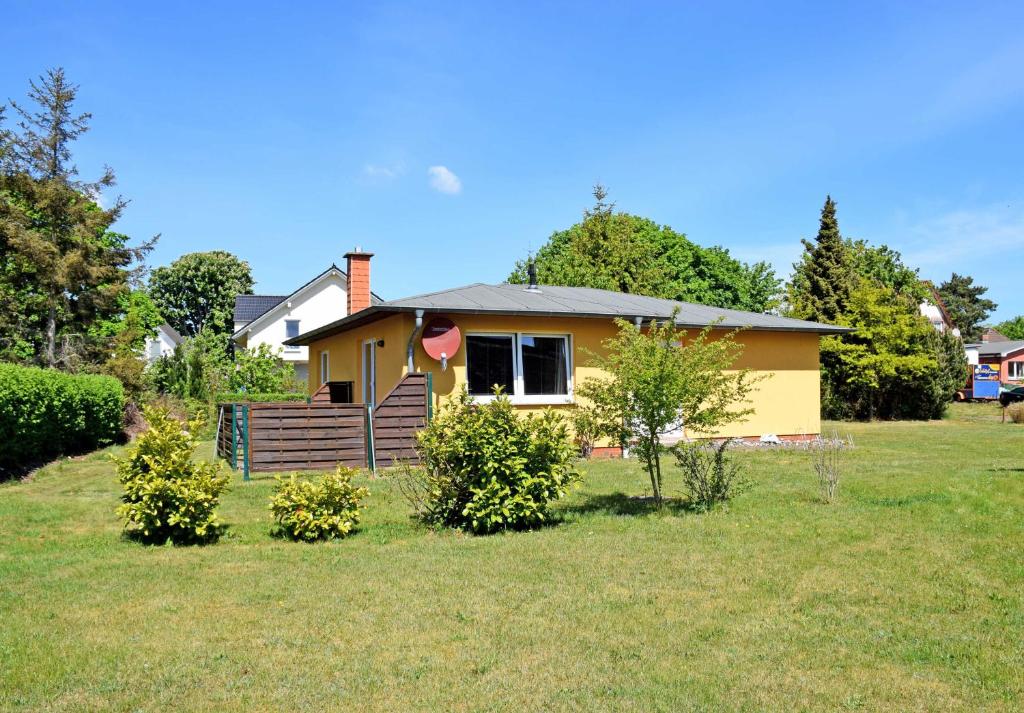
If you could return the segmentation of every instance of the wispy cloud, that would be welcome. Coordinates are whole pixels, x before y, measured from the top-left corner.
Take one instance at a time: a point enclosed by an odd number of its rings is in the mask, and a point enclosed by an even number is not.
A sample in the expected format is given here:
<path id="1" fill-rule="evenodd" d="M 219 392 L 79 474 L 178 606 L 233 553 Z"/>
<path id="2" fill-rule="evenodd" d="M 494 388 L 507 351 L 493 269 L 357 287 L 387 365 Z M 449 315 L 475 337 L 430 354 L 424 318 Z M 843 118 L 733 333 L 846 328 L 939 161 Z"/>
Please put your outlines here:
<path id="1" fill-rule="evenodd" d="M 903 238 L 892 241 L 893 245 L 901 247 L 907 262 L 921 267 L 951 271 L 961 262 L 974 262 L 975 258 L 997 259 L 1000 254 L 1011 248 L 1019 249 L 1024 246 L 1024 207 L 1019 203 L 1004 203 L 977 209 L 965 209 L 952 211 L 906 227 Z"/>
<path id="2" fill-rule="evenodd" d="M 445 166 L 441 165 L 428 167 L 429 184 L 432 188 L 442 193 L 453 195 L 460 193 L 462 189 L 462 183 L 458 176 Z"/>
<path id="3" fill-rule="evenodd" d="M 362 172 L 363 178 L 371 182 L 380 182 L 389 181 L 399 177 L 405 172 L 404 165 L 400 163 L 386 165 L 369 163 L 364 165 Z"/>

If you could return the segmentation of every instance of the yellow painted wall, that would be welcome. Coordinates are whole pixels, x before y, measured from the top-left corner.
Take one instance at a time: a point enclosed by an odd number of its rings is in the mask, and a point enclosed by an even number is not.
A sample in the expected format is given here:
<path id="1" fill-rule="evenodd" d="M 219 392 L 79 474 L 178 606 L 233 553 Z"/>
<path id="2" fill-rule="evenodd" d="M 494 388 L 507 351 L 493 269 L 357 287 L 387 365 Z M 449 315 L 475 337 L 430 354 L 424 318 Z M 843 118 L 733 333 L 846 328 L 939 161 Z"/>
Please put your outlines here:
<path id="1" fill-rule="evenodd" d="M 715 435 L 724 436 L 759 436 L 766 433 L 781 435 L 816 434 L 820 432 L 819 372 L 818 335 L 812 333 L 748 331 L 740 333 L 737 340 L 744 345 L 743 354 L 736 367 L 750 369 L 767 377 L 757 385 L 750 404 L 756 411 L 746 421 L 731 425 Z M 310 391 L 319 385 L 319 352 L 325 348 L 330 351 L 331 380 L 354 380 L 356 400 L 361 398 L 361 369 L 360 346 L 365 338 L 385 339 L 385 347 L 377 349 L 377 393 L 379 402 L 406 372 L 406 349 L 415 318 L 410 314 L 396 314 L 341 334 L 315 342 L 310 347 Z M 600 353 L 602 341 L 616 332 L 612 319 L 519 317 L 453 314 L 447 316 L 458 325 L 464 337 L 467 333 L 482 332 L 572 335 L 572 373 L 574 386 L 601 372 L 588 365 L 587 350 Z M 433 372 L 433 388 L 438 402 L 457 392 L 466 382 L 465 343 L 449 361 L 447 370 L 442 372 L 438 363 L 425 354 L 417 337 L 414 352 L 415 370 Z M 543 406 L 518 406 L 522 411 L 541 410 Z M 438 315 L 426 315 L 425 322 Z M 568 408 L 558 404 L 553 408 Z"/>

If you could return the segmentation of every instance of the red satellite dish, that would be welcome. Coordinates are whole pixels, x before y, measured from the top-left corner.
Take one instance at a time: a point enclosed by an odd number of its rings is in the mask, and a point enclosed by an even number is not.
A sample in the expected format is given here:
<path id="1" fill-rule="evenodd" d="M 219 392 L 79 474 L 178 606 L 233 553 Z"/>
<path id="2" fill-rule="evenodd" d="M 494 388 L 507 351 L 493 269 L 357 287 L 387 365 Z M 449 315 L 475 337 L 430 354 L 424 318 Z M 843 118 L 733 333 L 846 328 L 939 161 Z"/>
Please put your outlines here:
<path id="1" fill-rule="evenodd" d="M 451 359 L 458 350 L 461 343 L 461 334 L 459 328 L 450 320 L 446 318 L 434 318 L 423 329 L 422 344 L 425 351 L 434 360 Z"/>

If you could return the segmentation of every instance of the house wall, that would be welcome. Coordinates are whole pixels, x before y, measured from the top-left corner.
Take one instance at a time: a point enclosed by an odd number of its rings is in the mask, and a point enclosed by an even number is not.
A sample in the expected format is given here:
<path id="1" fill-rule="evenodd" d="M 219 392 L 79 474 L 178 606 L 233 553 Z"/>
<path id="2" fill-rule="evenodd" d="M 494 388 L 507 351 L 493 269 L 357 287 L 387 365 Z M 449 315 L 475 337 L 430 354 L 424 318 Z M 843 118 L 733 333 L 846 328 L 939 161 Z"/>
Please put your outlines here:
<path id="1" fill-rule="evenodd" d="M 296 365 L 296 375 L 300 378 L 307 378 L 307 370 L 301 367 L 308 363 L 309 351 L 308 347 L 289 347 L 282 345 L 286 337 L 286 320 L 296 319 L 300 321 L 300 332 L 306 332 L 342 318 L 346 315 L 347 304 L 346 285 L 340 275 L 329 275 L 319 283 L 318 288 L 293 298 L 275 307 L 269 319 L 252 330 L 244 333 L 238 343 L 247 348 L 256 348 L 262 343 L 268 344 L 273 350 L 282 349 L 282 359 Z"/>
<path id="2" fill-rule="evenodd" d="M 796 436 L 820 433 L 819 337 L 814 333 L 749 331 L 740 334 L 738 340 L 745 349 L 736 367 L 749 369 L 765 377 L 756 387 L 749 404 L 756 412 L 745 421 L 723 429 L 714 436 L 748 437 L 771 433 L 781 436 Z M 432 372 L 436 405 L 457 392 L 467 383 L 465 334 L 475 332 L 525 332 L 535 334 L 569 334 L 572 338 L 572 386 L 603 372 L 588 365 L 588 352 L 602 352 L 602 341 L 616 333 L 615 323 L 609 319 L 513 317 L 453 314 L 447 316 L 458 325 L 463 336 L 463 345 L 449 361 L 447 371 L 441 371 L 440 364 L 427 356 L 417 337 L 414 352 L 415 370 Z M 361 343 L 368 338 L 384 339 L 386 345 L 377 351 L 377 402 L 398 382 L 406 370 L 406 346 L 415 321 L 411 314 L 397 314 L 310 345 L 313 360 L 310 367 L 310 393 L 319 385 L 319 351 L 326 349 L 330 352 L 331 380 L 354 380 L 357 400 L 361 395 Z M 516 405 L 522 411 L 539 411 L 544 405 Z M 552 404 L 553 408 L 566 409 L 570 405 Z M 427 315 L 426 322 L 439 315 Z"/>
<path id="3" fill-rule="evenodd" d="M 980 357 L 980 362 L 990 364 L 999 368 L 999 380 L 1004 383 L 1008 382 L 1016 384 L 1024 382 L 1024 380 L 1017 378 L 1011 378 L 1009 372 L 1009 365 L 1011 362 L 1024 363 L 1024 351 L 1020 351 L 1009 355 L 1005 357 L 993 356 L 984 356 Z"/>
<path id="4" fill-rule="evenodd" d="M 152 364 L 162 357 L 167 356 L 173 353 L 176 347 L 176 343 L 165 330 L 162 326 L 157 329 L 155 336 L 147 340 L 145 355 L 147 363 Z"/>

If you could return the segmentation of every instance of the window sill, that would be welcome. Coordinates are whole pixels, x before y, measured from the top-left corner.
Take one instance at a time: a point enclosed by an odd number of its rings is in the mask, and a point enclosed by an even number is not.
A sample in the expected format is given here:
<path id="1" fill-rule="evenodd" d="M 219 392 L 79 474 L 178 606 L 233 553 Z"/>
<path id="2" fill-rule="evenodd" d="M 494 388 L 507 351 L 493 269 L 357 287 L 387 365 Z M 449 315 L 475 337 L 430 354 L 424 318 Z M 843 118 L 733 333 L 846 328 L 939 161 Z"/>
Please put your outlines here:
<path id="1" fill-rule="evenodd" d="M 513 406 L 538 406 L 571 405 L 575 403 L 572 395 L 518 396 L 512 395 L 507 397 Z M 470 395 L 474 402 L 481 403 L 488 403 L 494 401 L 496 397 L 493 395 Z"/>

